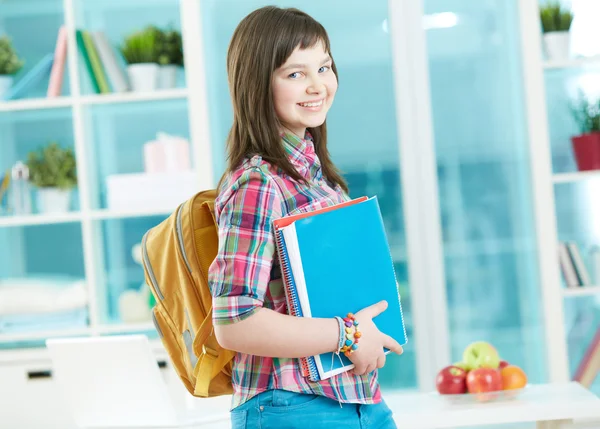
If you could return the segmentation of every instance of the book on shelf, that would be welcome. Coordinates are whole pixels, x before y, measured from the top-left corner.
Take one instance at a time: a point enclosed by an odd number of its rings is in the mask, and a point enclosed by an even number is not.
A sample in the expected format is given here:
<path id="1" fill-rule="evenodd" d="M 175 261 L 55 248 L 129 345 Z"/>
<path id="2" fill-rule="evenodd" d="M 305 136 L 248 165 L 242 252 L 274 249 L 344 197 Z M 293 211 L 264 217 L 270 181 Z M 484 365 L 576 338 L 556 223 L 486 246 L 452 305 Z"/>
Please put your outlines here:
<path id="1" fill-rule="evenodd" d="M 388 303 L 388 309 L 373 319 L 381 331 L 393 338 L 403 346 L 407 340 L 400 299 L 393 263 L 377 199 L 363 197 L 358 199 L 321 209 L 279 219 L 274 222 L 278 252 L 280 260 L 289 314 L 300 317 L 331 318 L 337 316 L 343 317 L 349 312 L 355 313 L 364 308 L 384 300 Z M 326 353 L 300 359 L 302 374 L 313 381 L 324 380 L 353 368 L 351 361 L 345 356 L 332 353 Z"/>
<path id="2" fill-rule="evenodd" d="M 561 270 L 566 284 L 568 288 L 575 288 L 583 286 L 590 286 L 592 282 L 591 278 L 578 246 L 575 242 L 570 241 L 568 242 L 559 242 L 559 261 Z"/>
<path id="3" fill-rule="evenodd" d="M 120 93 L 128 91 L 129 89 L 127 78 L 122 68 L 119 64 L 118 58 L 105 33 L 101 31 L 95 31 L 90 33 L 93 43 L 98 51 L 99 59 L 103 66 L 112 89 L 116 93 Z"/>
<path id="4" fill-rule="evenodd" d="M 600 372 L 600 327 L 598 327 L 594 336 L 590 344 L 586 350 L 575 372 L 573 379 L 586 387 L 590 387 Z"/>
<path id="5" fill-rule="evenodd" d="M 118 60 L 117 54 L 115 50 L 110 44 L 106 35 L 103 31 L 97 31 L 91 32 L 86 30 L 76 29 L 76 39 L 78 48 L 84 63 L 84 68 L 90 80 L 94 93 L 98 94 L 117 93 L 125 92 L 129 90 L 129 85 L 125 74 Z"/>
<path id="6" fill-rule="evenodd" d="M 58 33 L 54 54 L 54 61 L 51 69 L 47 92 L 47 97 L 56 97 L 61 95 L 67 54 L 67 30 L 65 26 L 61 26 Z"/>
<path id="7" fill-rule="evenodd" d="M 19 79 L 3 97 L 3 100 L 13 100 L 25 97 L 31 91 L 36 89 L 45 78 L 48 78 L 48 84 L 45 92 L 47 97 L 57 97 L 61 95 L 65 72 L 67 52 L 67 31 L 65 26 L 61 26 L 58 32 L 54 52 L 49 52 L 30 70 Z"/>
<path id="8" fill-rule="evenodd" d="M 18 99 L 26 95 L 27 92 L 37 87 L 43 79 L 48 76 L 52 67 L 54 59 L 54 53 L 48 53 L 30 70 L 26 73 L 2 96 L 2 100 L 6 101 Z"/>

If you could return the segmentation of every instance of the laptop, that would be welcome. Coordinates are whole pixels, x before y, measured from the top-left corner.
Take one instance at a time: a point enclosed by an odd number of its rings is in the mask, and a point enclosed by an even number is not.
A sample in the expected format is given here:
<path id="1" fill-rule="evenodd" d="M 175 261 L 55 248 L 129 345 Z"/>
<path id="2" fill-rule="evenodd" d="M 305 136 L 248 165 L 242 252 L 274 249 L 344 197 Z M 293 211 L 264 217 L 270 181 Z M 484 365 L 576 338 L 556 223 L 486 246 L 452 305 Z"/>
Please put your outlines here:
<path id="1" fill-rule="evenodd" d="M 46 343 L 52 362 L 52 374 L 78 427 L 83 428 L 172 428 L 215 424 L 219 422 L 228 428 L 230 398 L 226 396 L 214 398 L 194 398 L 185 391 L 187 398 L 176 400 L 164 377 L 147 337 L 138 334 L 115 336 L 47 339 Z M 174 383 L 180 383 L 183 390 L 183 383 L 177 378 Z M 195 400 L 194 407 L 188 406 Z"/>

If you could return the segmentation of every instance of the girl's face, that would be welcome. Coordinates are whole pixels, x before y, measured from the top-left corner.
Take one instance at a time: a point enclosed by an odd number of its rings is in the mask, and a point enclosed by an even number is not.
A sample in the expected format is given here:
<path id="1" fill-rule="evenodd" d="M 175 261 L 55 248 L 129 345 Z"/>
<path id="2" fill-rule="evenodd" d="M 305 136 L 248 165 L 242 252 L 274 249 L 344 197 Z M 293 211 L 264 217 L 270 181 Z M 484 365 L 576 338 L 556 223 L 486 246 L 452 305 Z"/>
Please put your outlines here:
<path id="1" fill-rule="evenodd" d="M 323 43 L 317 43 L 314 47 L 302 50 L 297 47 L 284 64 L 273 73 L 273 93 L 275 110 L 278 118 L 283 126 L 298 136 L 304 138 L 306 128 L 316 128 L 324 123 L 328 111 L 333 101 L 337 88 L 337 79 L 332 69 L 332 59 L 325 50 Z"/>

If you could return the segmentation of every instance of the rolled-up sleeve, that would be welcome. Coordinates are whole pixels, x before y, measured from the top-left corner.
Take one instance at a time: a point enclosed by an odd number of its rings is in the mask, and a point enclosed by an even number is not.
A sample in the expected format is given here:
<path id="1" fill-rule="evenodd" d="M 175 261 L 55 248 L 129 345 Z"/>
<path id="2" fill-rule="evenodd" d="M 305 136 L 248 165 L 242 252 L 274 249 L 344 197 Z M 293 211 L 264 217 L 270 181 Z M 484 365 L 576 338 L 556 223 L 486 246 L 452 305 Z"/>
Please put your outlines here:
<path id="1" fill-rule="evenodd" d="M 258 168 L 245 171 L 228 192 L 224 200 L 219 205 L 217 215 L 219 242 L 217 255 L 210 267 L 208 275 L 213 301 L 213 322 L 220 325 L 234 323 L 247 318 L 263 306 L 264 297 L 268 287 L 272 265 L 275 259 L 276 247 L 273 226 L 273 220 L 281 217 L 281 202 L 275 183 L 263 172 Z"/>

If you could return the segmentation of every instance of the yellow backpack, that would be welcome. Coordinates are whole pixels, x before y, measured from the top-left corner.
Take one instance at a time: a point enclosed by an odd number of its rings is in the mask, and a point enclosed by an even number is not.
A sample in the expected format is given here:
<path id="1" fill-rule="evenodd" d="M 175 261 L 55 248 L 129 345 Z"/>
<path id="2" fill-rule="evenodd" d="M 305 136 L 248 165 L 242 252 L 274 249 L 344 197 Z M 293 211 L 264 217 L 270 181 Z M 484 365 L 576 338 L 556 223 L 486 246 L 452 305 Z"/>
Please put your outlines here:
<path id="1" fill-rule="evenodd" d="M 212 319 L 212 298 L 208 283 L 208 270 L 217 253 L 218 245 L 218 235 L 214 212 L 215 189 L 201 192 L 183 203 L 165 220 L 145 234 L 142 241 L 143 263 L 146 280 L 156 301 L 152 314 L 154 323 L 164 346 L 176 371 L 190 393 L 195 396 L 208 397 L 223 395 L 232 393 L 231 378 L 232 362 L 235 352 L 221 348 L 214 334 Z"/>

